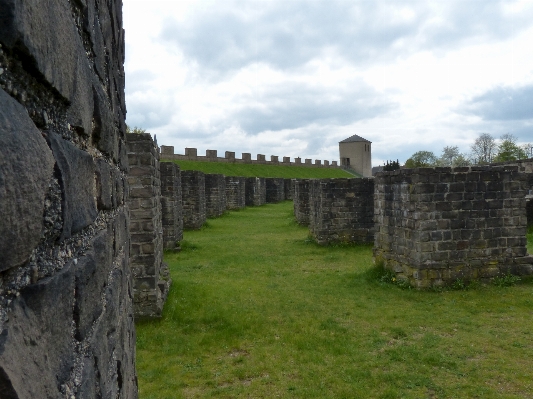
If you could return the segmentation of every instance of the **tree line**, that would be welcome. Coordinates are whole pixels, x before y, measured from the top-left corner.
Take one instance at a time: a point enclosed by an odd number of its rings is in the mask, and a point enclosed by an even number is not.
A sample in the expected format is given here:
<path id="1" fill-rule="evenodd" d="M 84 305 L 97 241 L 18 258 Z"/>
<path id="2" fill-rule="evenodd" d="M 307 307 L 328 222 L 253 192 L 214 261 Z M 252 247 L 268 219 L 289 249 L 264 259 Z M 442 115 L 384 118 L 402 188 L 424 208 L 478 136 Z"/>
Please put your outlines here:
<path id="1" fill-rule="evenodd" d="M 529 143 L 521 146 L 517 144 L 517 138 L 511 134 L 505 134 L 501 136 L 498 143 L 494 137 L 487 133 L 483 133 L 477 138 L 470 148 L 470 153 L 460 153 L 458 146 L 448 146 L 444 147 L 440 156 L 435 155 L 432 151 L 417 151 L 406 161 L 404 167 L 408 168 L 441 166 L 448 167 L 455 167 L 486 164 L 497 162 L 504 162 L 530 158 L 533 158 L 533 144 Z"/>

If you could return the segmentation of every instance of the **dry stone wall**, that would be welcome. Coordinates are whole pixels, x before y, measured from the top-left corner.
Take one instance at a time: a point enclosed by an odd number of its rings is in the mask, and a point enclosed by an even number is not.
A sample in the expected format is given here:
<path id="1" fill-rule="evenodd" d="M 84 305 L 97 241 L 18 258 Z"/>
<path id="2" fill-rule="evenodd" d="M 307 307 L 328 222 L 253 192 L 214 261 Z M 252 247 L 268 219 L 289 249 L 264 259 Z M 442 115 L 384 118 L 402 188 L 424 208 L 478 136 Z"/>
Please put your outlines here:
<path id="1" fill-rule="evenodd" d="M 488 279 L 509 272 L 522 275 L 533 273 L 533 257 L 527 254 L 526 225 L 526 194 L 529 188 L 529 174 L 520 172 L 518 166 L 449 168 L 422 168 L 379 173 L 376 178 L 375 209 L 375 219 L 377 226 L 374 251 L 376 260 L 395 272 L 399 278 L 407 280 L 416 287 L 427 287 L 453 283 L 457 280 Z"/>
<path id="2" fill-rule="evenodd" d="M 285 198 L 284 178 L 266 178 L 266 203 L 277 203 L 283 201 Z"/>
<path id="3" fill-rule="evenodd" d="M 309 222 L 310 232 L 319 244 L 324 244 L 340 242 L 350 242 L 371 243 L 374 239 L 374 202 L 373 198 L 374 188 L 374 180 L 370 178 L 357 178 L 347 179 L 342 178 L 338 179 L 310 179 L 309 202 L 310 213 Z"/>
<path id="4" fill-rule="evenodd" d="M 128 178 L 130 193 L 128 202 L 130 210 L 130 225 L 131 247 L 130 262 L 133 274 L 134 312 L 136 318 L 157 318 L 161 316 L 171 282 L 168 267 L 163 261 L 163 234 L 161 200 L 161 188 L 159 154 L 156 144 L 149 133 L 137 134 L 126 134 L 127 142 L 128 159 L 130 167 Z"/>
<path id="5" fill-rule="evenodd" d="M 245 206 L 260 206 L 266 204 L 266 183 L 265 178 L 254 177 L 250 177 L 245 179 Z"/>
<path id="6" fill-rule="evenodd" d="M 179 166 L 171 162 L 160 162 L 161 184 L 161 202 L 162 214 L 163 236 L 163 249 L 174 250 L 179 248 L 179 244 L 183 238 L 183 220 L 181 182 L 181 174 Z"/>
<path id="7" fill-rule="evenodd" d="M 221 216 L 226 210 L 226 183 L 225 176 L 221 174 L 206 174 L 205 179 L 206 212 L 206 217 L 211 218 Z"/>
<path id="8" fill-rule="evenodd" d="M 205 183 L 205 173 L 198 171 L 181 171 L 182 191 L 183 224 L 184 228 L 195 229 L 199 229 L 206 223 L 206 206 Z"/>
<path id="9" fill-rule="evenodd" d="M 230 177 L 225 177 L 226 181 L 226 206 L 228 210 L 236 210 L 241 209 L 245 207 L 246 189 L 246 177 L 238 177 L 232 176 Z"/>
<path id="10" fill-rule="evenodd" d="M 128 193 L 125 175 L 129 167 L 125 149 L 124 52 L 121 1 L 89 2 L 47 1 L 0 0 L 0 220 L 0 387 L 0 397 L 12 399 L 47 398 L 136 398 L 135 345 L 130 267 L 129 212 L 125 199 Z"/>
<path id="11" fill-rule="evenodd" d="M 309 225 L 310 215 L 310 189 L 311 179 L 295 179 L 293 182 L 293 186 L 294 198 L 293 198 L 295 218 L 300 225 L 307 226 Z"/>

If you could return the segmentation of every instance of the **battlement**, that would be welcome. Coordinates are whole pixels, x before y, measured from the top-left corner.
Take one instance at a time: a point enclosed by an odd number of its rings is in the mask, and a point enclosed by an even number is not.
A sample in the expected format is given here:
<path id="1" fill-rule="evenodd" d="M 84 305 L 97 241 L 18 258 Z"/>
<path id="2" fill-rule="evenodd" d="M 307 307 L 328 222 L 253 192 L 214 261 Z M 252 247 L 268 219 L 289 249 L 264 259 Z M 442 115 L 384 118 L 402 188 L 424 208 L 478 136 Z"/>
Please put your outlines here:
<path id="1" fill-rule="evenodd" d="M 302 158 L 298 157 L 291 161 L 291 158 L 286 156 L 282 157 L 280 162 L 280 157 L 276 155 L 271 155 L 269 161 L 264 154 L 257 154 L 256 159 L 253 161 L 251 153 L 242 153 L 242 158 L 236 158 L 235 152 L 229 151 L 225 151 L 225 157 L 219 157 L 217 150 L 206 150 L 205 156 L 198 155 L 198 148 L 185 148 L 185 154 L 176 154 L 173 146 L 166 146 L 162 145 L 160 148 L 161 158 L 168 160 L 184 160 L 210 162 L 236 163 L 247 164 L 263 164 L 274 165 L 297 166 L 319 167 L 328 168 L 339 168 L 338 161 L 304 159 L 302 163 Z"/>

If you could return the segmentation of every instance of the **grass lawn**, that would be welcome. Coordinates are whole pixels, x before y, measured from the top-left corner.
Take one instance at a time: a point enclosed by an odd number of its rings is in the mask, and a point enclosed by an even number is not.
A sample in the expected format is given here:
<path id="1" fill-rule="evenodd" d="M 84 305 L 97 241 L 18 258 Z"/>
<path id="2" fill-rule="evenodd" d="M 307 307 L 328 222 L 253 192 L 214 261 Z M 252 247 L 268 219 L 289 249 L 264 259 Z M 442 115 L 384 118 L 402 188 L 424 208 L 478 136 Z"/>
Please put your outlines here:
<path id="1" fill-rule="evenodd" d="M 179 165 L 182 170 L 198 170 L 206 173 L 217 174 L 223 174 L 227 176 L 262 177 L 301 178 L 353 178 L 354 176 L 343 170 L 338 168 L 326 168 L 298 166 L 274 165 L 226 163 L 212 162 L 190 161 L 175 160 L 174 162 Z"/>
<path id="2" fill-rule="evenodd" d="M 439 292 L 403 290 L 393 285 L 379 282 L 374 276 L 371 246 L 320 247 L 307 240 L 307 229 L 294 224 L 291 201 L 228 213 L 219 219 L 209 219 L 207 227 L 199 231 L 186 231 L 182 253 L 165 255 L 172 272 L 173 282 L 162 320 L 137 324 L 137 366 L 141 399 L 156 398 L 432 398 L 533 398 L 533 283 L 524 280 L 512 287 L 483 286 L 468 290 Z M 529 251 L 533 251 L 533 236 L 529 234 Z"/>

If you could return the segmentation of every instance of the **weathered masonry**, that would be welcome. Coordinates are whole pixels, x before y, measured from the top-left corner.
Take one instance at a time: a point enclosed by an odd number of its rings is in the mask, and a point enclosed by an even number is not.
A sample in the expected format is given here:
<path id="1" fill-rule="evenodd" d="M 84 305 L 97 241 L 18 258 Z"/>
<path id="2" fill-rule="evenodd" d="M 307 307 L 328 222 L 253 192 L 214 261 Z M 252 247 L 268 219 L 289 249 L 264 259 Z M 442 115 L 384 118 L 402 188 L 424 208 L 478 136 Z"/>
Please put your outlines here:
<path id="1" fill-rule="evenodd" d="M 307 226 L 309 225 L 310 211 L 310 179 L 295 179 L 293 182 L 293 187 L 294 196 L 293 194 L 294 211 L 295 217 L 297 221 L 300 225 Z"/>
<path id="2" fill-rule="evenodd" d="M 254 177 L 250 177 L 245 179 L 245 206 L 260 206 L 266 204 L 266 183 L 265 178 Z"/>
<path id="3" fill-rule="evenodd" d="M 206 217 L 211 218 L 221 216 L 226 210 L 226 183 L 225 176 L 221 174 L 205 174 L 205 186 L 206 208 Z"/>
<path id="4" fill-rule="evenodd" d="M 284 199 L 287 200 L 292 200 L 293 198 L 293 179 L 287 178 L 285 178 L 284 181 Z"/>
<path id="5" fill-rule="evenodd" d="M 183 224 L 185 228 L 198 229 L 206 223 L 206 208 L 205 185 L 205 173 L 198 171 L 181 171 L 182 191 Z"/>
<path id="6" fill-rule="evenodd" d="M 266 203 L 277 203 L 282 201 L 285 199 L 284 178 L 266 178 Z"/>
<path id="7" fill-rule="evenodd" d="M 241 209 L 245 207 L 245 201 L 246 187 L 245 189 L 246 181 L 246 177 L 241 177 L 230 176 L 225 178 L 226 182 L 226 206 L 228 210 L 236 210 Z"/>
<path id="8" fill-rule="evenodd" d="M 319 244 L 325 244 L 337 242 L 350 242 L 371 243 L 374 239 L 374 202 L 373 198 L 374 188 L 374 178 L 356 178 L 348 179 L 341 178 L 337 179 L 311 179 L 309 185 L 309 230 Z"/>
<path id="9" fill-rule="evenodd" d="M 126 176 L 128 165 L 125 143 L 124 48 L 121 0 L 108 0 L 103 4 L 92 2 L 0 0 L 0 304 L 0 397 L 12 399 L 41 398 L 102 398 L 133 399 L 137 398 L 137 380 L 135 372 L 135 333 L 133 317 L 131 274 L 129 265 L 130 249 Z"/>
<path id="10" fill-rule="evenodd" d="M 128 203 L 130 210 L 130 226 L 131 246 L 130 263 L 133 275 L 134 313 L 136 318 L 155 318 L 161 316 L 164 303 L 171 283 L 168 268 L 163 262 L 163 237 L 160 170 L 159 155 L 156 144 L 148 133 L 142 134 L 126 134 L 128 157 L 130 169 L 128 177 L 130 192 Z"/>
<path id="11" fill-rule="evenodd" d="M 181 174 L 179 166 L 174 163 L 165 162 L 160 163 L 161 183 L 161 202 L 162 214 L 163 236 L 163 248 L 171 250 L 178 249 L 179 245 L 183 238 L 182 193 L 181 188 Z"/>
<path id="12" fill-rule="evenodd" d="M 533 273 L 533 257 L 527 254 L 526 227 L 526 198 L 530 185 L 531 174 L 520 172 L 518 166 L 448 168 L 423 168 L 379 173 L 376 178 L 375 209 L 376 232 L 374 253 L 376 260 L 395 272 L 399 278 L 407 280 L 415 287 L 428 287 L 452 283 L 457 280 L 488 279 L 507 273 L 525 275 Z"/>

